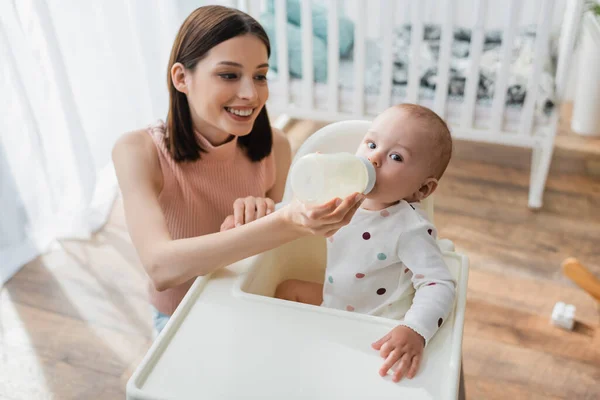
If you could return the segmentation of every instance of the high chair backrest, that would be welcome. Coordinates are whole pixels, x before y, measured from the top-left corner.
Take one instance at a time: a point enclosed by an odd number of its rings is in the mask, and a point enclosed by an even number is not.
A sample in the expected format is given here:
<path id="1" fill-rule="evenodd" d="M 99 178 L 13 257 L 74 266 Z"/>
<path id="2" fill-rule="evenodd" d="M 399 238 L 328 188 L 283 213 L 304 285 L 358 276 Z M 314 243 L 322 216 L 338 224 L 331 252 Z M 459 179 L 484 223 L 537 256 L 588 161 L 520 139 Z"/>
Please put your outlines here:
<path id="1" fill-rule="evenodd" d="M 307 154 L 317 152 L 325 153 L 346 152 L 355 153 L 362 139 L 370 127 L 372 122 L 364 120 L 349 120 L 332 123 L 320 129 L 308 138 L 301 146 L 298 150 L 292 162 L 292 167 L 297 160 Z M 427 212 L 428 216 L 433 224 L 433 196 L 430 196 L 422 202 L 423 209 Z M 283 202 L 286 203 L 292 200 L 293 195 L 290 180 L 287 179 Z"/>

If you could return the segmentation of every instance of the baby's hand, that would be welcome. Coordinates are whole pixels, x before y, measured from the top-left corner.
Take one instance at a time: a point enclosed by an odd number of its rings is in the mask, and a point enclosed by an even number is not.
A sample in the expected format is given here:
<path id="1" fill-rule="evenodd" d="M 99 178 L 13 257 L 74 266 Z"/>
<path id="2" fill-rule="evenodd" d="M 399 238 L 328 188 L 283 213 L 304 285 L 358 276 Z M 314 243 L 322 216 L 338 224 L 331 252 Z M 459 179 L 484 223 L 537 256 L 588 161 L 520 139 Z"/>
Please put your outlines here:
<path id="1" fill-rule="evenodd" d="M 420 364 L 425 343 L 424 338 L 413 330 L 405 326 L 397 326 L 386 335 L 371 345 L 375 350 L 379 350 L 381 356 L 385 361 L 379 372 L 381 376 L 385 376 L 390 368 L 397 362 L 400 361 L 397 366 L 393 375 L 393 381 L 398 382 L 404 375 L 411 379 L 415 376 Z"/>

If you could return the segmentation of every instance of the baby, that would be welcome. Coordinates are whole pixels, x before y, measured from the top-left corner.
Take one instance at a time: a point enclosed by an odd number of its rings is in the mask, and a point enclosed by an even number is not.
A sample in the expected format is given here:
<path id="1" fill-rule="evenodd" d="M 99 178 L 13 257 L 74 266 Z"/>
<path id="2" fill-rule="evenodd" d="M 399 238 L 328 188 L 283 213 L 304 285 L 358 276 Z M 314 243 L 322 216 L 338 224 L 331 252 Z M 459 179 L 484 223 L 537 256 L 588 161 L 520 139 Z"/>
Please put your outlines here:
<path id="1" fill-rule="evenodd" d="M 447 267 L 436 241 L 436 230 L 418 203 L 433 193 L 449 162 L 452 151 L 452 139 L 446 124 L 436 113 L 424 107 L 411 104 L 401 104 L 387 109 L 376 118 L 357 150 L 356 155 L 368 158 L 376 169 L 376 183 L 349 224 L 328 238 L 326 275 L 324 284 L 294 280 L 283 281 L 274 295 L 278 298 L 349 311 L 381 316 L 400 320 L 399 325 L 372 345 L 385 360 L 380 370 L 380 375 L 385 376 L 390 368 L 397 364 L 392 379 L 397 382 L 404 376 L 412 379 L 418 370 L 424 348 L 449 315 L 454 304 L 456 284 Z"/>

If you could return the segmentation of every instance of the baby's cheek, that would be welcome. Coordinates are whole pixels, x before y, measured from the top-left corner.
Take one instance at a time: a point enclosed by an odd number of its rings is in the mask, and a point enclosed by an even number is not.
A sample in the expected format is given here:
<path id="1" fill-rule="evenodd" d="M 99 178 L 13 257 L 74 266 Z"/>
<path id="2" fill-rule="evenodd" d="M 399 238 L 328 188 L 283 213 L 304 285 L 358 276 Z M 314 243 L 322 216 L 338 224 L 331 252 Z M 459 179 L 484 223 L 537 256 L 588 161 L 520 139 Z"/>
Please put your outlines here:
<path id="1" fill-rule="evenodd" d="M 394 196 L 403 192 L 407 182 L 406 181 L 402 173 L 395 171 L 392 173 L 381 174 L 378 177 L 378 185 L 383 188 L 389 193 Z"/>
<path id="2" fill-rule="evenodd" d="M 367 145 L 361 144 L 358 148 L 355 154 L 356 156 L 361 157 L 367 157 L 367 153 L 369 153 L 365 150 Z"/>

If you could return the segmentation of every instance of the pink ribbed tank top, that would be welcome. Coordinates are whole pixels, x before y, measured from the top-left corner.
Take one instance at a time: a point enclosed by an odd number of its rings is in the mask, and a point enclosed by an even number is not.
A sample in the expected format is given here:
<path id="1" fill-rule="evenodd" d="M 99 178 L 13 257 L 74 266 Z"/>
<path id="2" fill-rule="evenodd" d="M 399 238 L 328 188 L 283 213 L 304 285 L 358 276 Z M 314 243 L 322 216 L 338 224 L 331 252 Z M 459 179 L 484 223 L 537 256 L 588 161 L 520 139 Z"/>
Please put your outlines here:
<path id="1" fill-rule="evenodd" d="M 265 197 L 267 192 L 275 184 L 275 166 L 273 152 L 267 157 L 259 162 L 252 162 L 237 144 L 237 138 L 217 147 L 211 145 L 203 136 L 196 132 L 196 136 L 207 153 L 201 153 L 201 159 L 194 162 L 175 163 L 164 144 L 165 125 L 161 120 L 147 129 L 156 146 L 163 177 L 163 188 L 158 198 L 172 239 L 188 238 L 218 232 L 224 219 L 233 212 L 233 203 L 237 198 L 249 196 Z M 193 279 L 178 286 L 159 292 L 150 284 L 150 302 L 161 312 L 168 315 L 172 314 L 192 284 Z M 177 264 L 169 267 L 177 269 Z"/>

